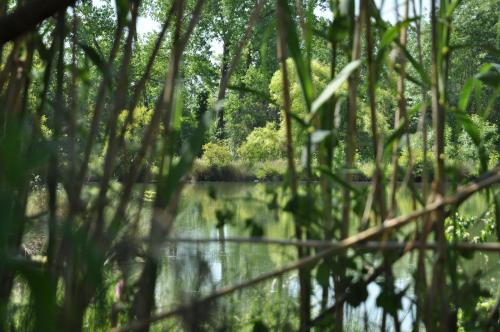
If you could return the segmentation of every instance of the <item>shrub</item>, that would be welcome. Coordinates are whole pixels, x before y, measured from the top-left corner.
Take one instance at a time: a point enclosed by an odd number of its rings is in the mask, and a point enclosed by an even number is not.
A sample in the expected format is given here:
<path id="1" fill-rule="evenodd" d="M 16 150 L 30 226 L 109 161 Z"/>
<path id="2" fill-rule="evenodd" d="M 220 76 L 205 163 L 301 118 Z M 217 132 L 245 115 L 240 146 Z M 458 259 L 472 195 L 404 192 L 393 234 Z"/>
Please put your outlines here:
<path id="1" fill-rule="evenodd" d="M 297 117 L 303 119 L 307 118 L 307 113 L 301 85 L 292 59 L 290 57 L 286 62 L 289 75 L 289 84 L 291 108 L 291 112 Z M 283 94 L 282 73 L 281 69 L 274 73 L 269 86 L 270 97 L 276 102 L 280 110 L 280 126 L 284 136 L 285 126 L 285 118 L 283 110 Z M 331 79 L 329 66 L 323 64 L 316 60 L 311 61 L 311 71 L 313 83 L 317 92 L 322 91 Z M 292 133 L 293 141 L 296 147 L 304 145 L 306 141 L 306 133 L 304 128 L 296 121 L 292 121 Z M 346 83 L 341 87 L 341 91 L 346 91 Z M 296 152 L 300 155 L 300 150 L 296 148 Z"/>
<path id="2" fill-rule="evenodd" d="M 210 165 L 205 159 L 197 159 L 195 162 L 191 171 L 191 180 L 202 181 L 252 181 L 256 179 L 252 172 L 247 166 L 246 164 L 240 161 L 233 161 L 223 166 L 216 166 L 212 164 Z"/>
<path id="3" fill-rule="evenodd" d="M 265 125 L 267 126 L 254 129 L 248 136 L 243 144 L 239 147 L 238 152 L 239 156 L 244 160 L 253 163 L 270 160 L 279 159 L 284 156 L 284 138 L 274 124 L 269 122 Z"/>
<path id="4" fill-rule="evenodd" d="M 258 180 L 278 180 L 282 178 L 286 174 L 288 167 L 286 159 L 280 159 L 278 160 L 266 161 L 255 165 L 255 174 Z"/>
<path id="5" fill-rule="evenodd" d="M 413 174 L 417 177 L 421 177 L 423 173 L 424 165 L 424 154 L 422 148 L 417 148 L 412 150 L 413 166 Z M 409 154 L 408 149 L 404 148 L 401 155 L 400 160 L 400 165 L 406 169 L 409 165 Z M 426 167 L 429 173 L 433 173 L 433 152 L 428 150 L 427 152 L 426 161 L 427 162 Z"/>
<path id="6" fill-rule="evenodd" d="M 212 142 L 203 145 L 203 149 L 202 160 L 210 166 L 221 167 L 229 165 L 233 158 L 233 157 L 229 148 L 222 144 Z"/>
<path id="7" fill-rule="evenodd" d="M 496 164 L 498 157 L 497 144 L 499 143 L 500 137 L 497 126 L 494 124 L 489 122 L 476 114 L 472 114 L 470 118 L 474 126 L 476 127 L 481 139 L 481 143 L 488 156 L 491 166 Z M 458 137 L 457 152 L 454 157 L 460 164 L 469 164 L 473 172 L 478 172 L 475 170 L 479 168 L 479 162 L 480 158 L 477 146 L 475 145 L 470 137 L 464 129 L 462 129 Z"/>
<path id="8" fill-rule="evenodd" d="M 426 153 L 426 166 L 424 163 L 424 155 L 422 137 L 422 133 L 417 133 L 409 136 L 410 143 L 413 163 L 413 173 L 415 177 L 421 177 L 423 173 L 424 165 L 428 171 L 430 177 L 433 172 L 433 163 L 434 157 L 431 144 L 432 133 L 431 131 L 427 133 L 428 139 L 428 145 Z M 399 166 L 405 169 L 409 167 L 410 155 L 407 146 L 407 142 L 402 142 L 403 145 L 399 162 Z"/>

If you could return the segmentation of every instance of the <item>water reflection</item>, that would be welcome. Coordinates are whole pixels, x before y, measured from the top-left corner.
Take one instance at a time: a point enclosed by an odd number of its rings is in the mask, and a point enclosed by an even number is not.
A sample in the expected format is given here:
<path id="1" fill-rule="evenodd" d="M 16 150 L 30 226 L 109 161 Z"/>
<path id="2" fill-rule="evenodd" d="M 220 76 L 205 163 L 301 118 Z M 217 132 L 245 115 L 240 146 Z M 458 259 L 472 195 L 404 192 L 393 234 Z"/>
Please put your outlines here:
<path id="1" fill-rule="evenodd" d="M 216 184 L 217 200 L 211 199 L 208 194 L 214 184 L 196 184 L 187 187 L 181 205 L 180 213 L 175 223 L 172 237 L 191 238 L 217 238 L 221 242 L 197 244 L 187 243 L 165 244 L 166 259 L 165 267 L 160 278 L 158 290 L 157 299 L 160 306 L 167 307 L 180 302 L 201 297 L 216 289 L 250 279 L 263 273 L 272 271 L 296 259 L 296 250 L 292 247 L 257 244 L 236 244 L 223 241 L 227 237 L 249 236 L 249 230 L 245 228 L 245 220 L 251 218 L 264 227 L 266 236 L 273 238 L 293 239 L 293 226 L 289 215 L 284 213 L 278 215 L 273 211 L 267 210 L 266 189 L 273 185 L 265 184 Z M 275 278 L 244 292 L 244 300 L 230 308 L 223 303 L 219 307 L 221 318 L 231 314 L 239 318 L 233 328 L 245 327 L 242 317 L 246 312 L 249 322 L 260 315 L 259 310 L 261 298 L 278 304 L 276 315 L 289 318 L 285 323 L 296 328 L 298 285 L 297 273 L 290 273 L 280 278 Z M 364 306 L 346 311 L 346 324 L 354 330 L 362 328 L 361 323 L 365 321 L 371 327 L 380 321 L 381 310 L 377 307 L 375 301 L 381 289 L 375 282 L 368 286 L 369 297 Z M 397 281 L 397 287 L 401 290 L 409 286 L 413 269 L 412 261 L 405 257 L 398 262 L 394 268 Z M 231 223 L 217 229 L 215 210 L 229 208 L 236 213 Z M 410 299 L 403 298 L 400 319 L 403 330 L 409 330 L 411 326 Z M 313 315 L 320 313 L 322 288 L 315 283 L 313 298 Z M 208 271 L 200 272 L 199 264 L 206 264 Z M 176 296 L 166 296 L 169 290 L 175 289 Z M 248 311 L 251 307 L 257 307 L 256 312 Z M 238 296 L 241 300 L 241 295 L 230 296 L 233 301 Z M 205 280 L 195 280 L 199 277 Z M 280 190 L 276 186 L 273 190 Z"/>
<path id="2" fill-rule="evenodd" d="M 161 269 L 156 289 L 157 310 L 170 309 L 181 303 L 189 303 L 223 287 L 242 282 L 282 267 L 296 259 L 295 247 L 246 243 L 240 244 L 224 240 L 233 237 L 249 237 L 252 231 L 246 226 L 248 219 L 263 228 L 266 237 L 274 239 L 294 239 L 293 224 L 289 214 L 269 207 L 275 203 L 285 205 L 286 197 L 282 197 L 280 184 L 203 183 L 187 185 L 180 203 L 180 210 L 171 234 L 173 238 L 217 238 L 219 242 L 197 243 L 166 242 L 164 248 Z M 272 330 L 296 330 L 298 326 L 298 279 L 296 273 L 288 273 L 280 277 L 272 279 L 226 297 L 199 310 L 182 321 L 174 319 L 159 323 L 153 328 L 160 331 L 181 329 L 196 330 L 201 327 L 186 324 L 205 320 L 207 330 L 252 330 L 255 321 L 262 321 Z M 368 285 L 368 299 L 357 308 L 348 308 L 345 312 L 345 330 L 350 331 L 371 330 L 380 328 L 382 310 L 376 305 L 376 300 L 381 291 L 380 278 Z M 415 256 L 415 251 L 400 259 L 392 266 L 398 292 L 407 288 L 398 316 L 403 331 L 411 330 L 414 313 L 411 308 L 413 292 L 412 286 Z M 498 254 L 477 254 L 470 260 L 460 260 L 460 268 L 472 277 L 478 270 L 487 271 L 486 277 L 481 279 L 482 285 L 494 294 L 500 295 L 499 277 L 500 259 Z M 465 216 L 475 216 L 486 208 L 484 199 L 477 195 L 463 205 L 460 212 Z M 146 236 L 151 215 L 150 206 L 146 205 L 141 212 L 140 230 L 137 237 Z M 320 313 L 322 301 L 322 288 L 316 282 L 313 286 L 313 317 Z M 30 197 L 29 214 L 35 214 L 45 210 L 42 193 Z M 38 243 L 32 239 L 45 238 L 45 227 L 38 225 L 27 232 L 25 239 L 30 243 Z M 230 222 L 217 228 L 216 210 L 234 211 L 234 215 Z M 365 253 L 363 263 L 378 267 L 382 261 L 382 255 Z M 410 196 L 400 195 L 397 202 L 403 213 L 408 212 L 411 206 Z M 330 295 L 326 306 L 332 305 L 332 285 L 330 279 Z M 142 196 L 139 185 L 135 201 L 140 201 Z M 138 277 L 140 264 L 134 264 L 133 270 Z M 94 186 L 87 186 L 86 191 L 92 196 Z M 354 222 L 351 226 L 351 235 L 357 231 Z M 388 331 L 393 322 L 388 318 Z M 149 202 L 154 193 L 148 192 Z"/>

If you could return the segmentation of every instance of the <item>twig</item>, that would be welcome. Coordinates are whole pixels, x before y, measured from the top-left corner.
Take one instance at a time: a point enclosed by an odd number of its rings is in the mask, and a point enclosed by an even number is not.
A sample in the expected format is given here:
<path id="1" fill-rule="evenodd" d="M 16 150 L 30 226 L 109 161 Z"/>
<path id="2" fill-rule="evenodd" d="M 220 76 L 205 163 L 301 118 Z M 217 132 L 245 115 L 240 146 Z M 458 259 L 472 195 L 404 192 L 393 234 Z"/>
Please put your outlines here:
<path id="1" fill-rule="evenodd" d="M 216 238 L 185 238 L 179 237 L 177 238 L 169 238 L 165 242 L 174 243 L 182 243 L 199 244 L 225 242 L 235 243 L 244 244 L 242 243 L 251 244 L 273 245 L 286 246 L 297 246 L 315 248 L 342 248 L 342 243 L 338 241 L 308 240 L 288 240 L 280 239 L 258 238 L 252 237 L 248 238 L 244 237 L 231 237 L 222 239 Z M 351 248 L 362 250 L 392 250 L 397 249 L 418 248 L 435 250 L 437 245 L 432 243 L 408 242 L 401 242 L 393 241 L 385 242 L 371 241 L 356 245 Z M 451 244 L 447 247 L 454 249 L 472 251 L 500 251 L 500 243 L 494 242 L 487 242 L 485 243 L 463 243 Z"/>

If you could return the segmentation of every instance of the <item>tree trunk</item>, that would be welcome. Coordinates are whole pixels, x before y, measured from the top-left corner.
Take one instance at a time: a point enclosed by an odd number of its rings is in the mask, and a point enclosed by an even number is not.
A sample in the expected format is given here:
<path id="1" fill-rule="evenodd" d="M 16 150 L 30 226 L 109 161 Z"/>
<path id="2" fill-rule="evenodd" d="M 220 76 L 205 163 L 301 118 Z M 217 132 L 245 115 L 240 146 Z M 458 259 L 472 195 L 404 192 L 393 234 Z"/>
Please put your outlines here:
<path id="1" fill-rule="evenodd" d="M 221 65 L 221 75 L 219 85 L 219 89 L 217 97 L 217 102 L 223 102 L 226 96 L 227 86 L 226 82 L 229 68 L 230 54 L 229 56 L 230 42 L 227 40 L 223 40 L 223 53 Z M 224 139 L 225 135 L 224 105 L 222 104 L 217 112 L 217 120 L 216 139 L 220 140 Z"/>

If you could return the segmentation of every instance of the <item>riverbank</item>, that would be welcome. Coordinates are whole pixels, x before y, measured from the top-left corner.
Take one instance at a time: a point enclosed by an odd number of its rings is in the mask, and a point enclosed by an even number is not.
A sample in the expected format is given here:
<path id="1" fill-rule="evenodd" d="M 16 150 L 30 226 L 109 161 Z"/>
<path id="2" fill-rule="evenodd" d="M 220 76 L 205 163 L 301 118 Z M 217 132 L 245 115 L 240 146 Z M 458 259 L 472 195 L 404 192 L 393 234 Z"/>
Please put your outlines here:
<path id="1" fill-rule="evenodd" d="M 189 182 L 202 182 L 206 181 L 213 182 L 270 182 L 281 181 L 286 178 L 288 171 L 288 164 L 286 159 L 280 159 L 250 163 L 239 159 L 235 159 L 224 163 L 210 163 L 203 159 L 197 159 L 186 179 Z M 351 171 L 352 181 L 357 182 L 368 182 L 372 180 L 372 175 L 374 171 L 374 165 L 370 162 L 359 162 L 356 170 Z M 477 176 L 471 168 L 461 167 L 454 167 L 450 168 L 450 173 L 454 173 L 453 177 L 470 180 L 474 180 Z M 142 170 L 139 175 L 136 182 L 140 183 L 151 182 L 156 179 L 158 170 L 156 166 L 151 166 Z M 299 181 L 318 181 L 320 174 L 318 171 L 312 175 L 312 178 L 307 178 L 301 168 L 298 162 L 296 164 Z M 418 184 L 422 179 L 422 165 L 417 164 L 413 172 L 413 181 Z M 113 177 L 120 182 L 127 181 L 126 175 L 122 168 L 118 168 Z M 86 180 L 87 183 L 96 182 L 100 181 L 100 175 L 92 171 L 90 175 Z M 383 170 L 386 179 L 390 178 L 392 171 L 391 165 L 386 165 Z M 340 168 L 331 178 L 345 178 L 346 174 Z M 399 181 L 404 181 L 406 173 L 399 172 L 397 179 Z M 429 164 L 429 180 L 432 180 L 432 168 Z M 406 169 L 406 165 L 401 165 L 401 169 Z M 314 169 L 317 169 L 317 165 L 313 165 Z"/>
<path id="2" fill-rule="evenodd" d="M 188 175 L 186 180 L 190 182 L 270 182 L 281 181 L 286 178 L 288 171 L 288 164 L 286 159 L 280 159 L 251 163 L 237 159 L 221 164 L 208 163 L 205 159 L 197 159 Z M 358 168 L 350 173 L 354 182 L 370 182 L 375 166 L 371 163 L 359 163 Z M 149 171 L 145 170 L 141 172 L 137 182 L 155 182 L 150 180 L 157 178 L 154 166 Z M 312 178 L 307 178 L 297 162 L 297 173 L 299 177 L 299 181 L 319 181 L 319 173 L 312 174 Z M 421 169 L 416 169 L 414 173 L 414 182 L 421 182 Z M 88 178 L 86 182 L 99 182 L 99 175 L 93 175 Z M 123 174 L 115 174 L 117 180 L 121 182 L 127 181 Z M 390 164 L 384 170 L 387 179 L 392 171 Z M 345 175 L 338 171 L 332 178 L 339 177 L 344 179 Z M 464 173 L 461 177 L 474 178 L 473 175 Z M 403 181 L 405 174 L 399 174 L 398 181 Z M 431 179 L 433 174 L 430 174 Z"/>

